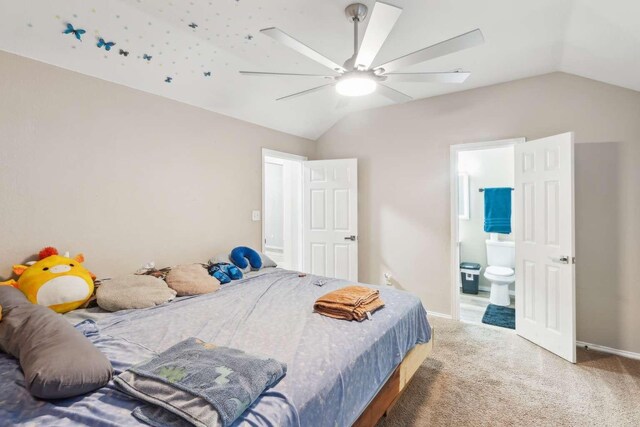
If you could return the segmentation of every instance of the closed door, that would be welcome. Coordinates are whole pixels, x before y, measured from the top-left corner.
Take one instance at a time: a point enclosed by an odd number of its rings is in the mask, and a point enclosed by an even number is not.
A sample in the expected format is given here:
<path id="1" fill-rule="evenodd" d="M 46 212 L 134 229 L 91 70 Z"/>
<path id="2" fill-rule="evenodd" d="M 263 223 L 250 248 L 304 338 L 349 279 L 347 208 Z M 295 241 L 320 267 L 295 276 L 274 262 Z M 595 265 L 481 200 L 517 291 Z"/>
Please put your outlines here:
<path id="1" fill-rule="evenodd" d="M 357 191 L 357 159 L 341 159 L 337 160 L 308 161 L 303 163 L 303 270 L 308 273 L 354 281 L 358 280 L 358 247 L 357 232 L 358 228 Z"/>
<path id="2" fill-rule="evenodd" d="M 573 133 L 567 133 L 515 145 L 516 165 L 515 169 L 516 269 L 516 333 L 575 364 L 576 359 L 574 253 L 574 226 Z"/>

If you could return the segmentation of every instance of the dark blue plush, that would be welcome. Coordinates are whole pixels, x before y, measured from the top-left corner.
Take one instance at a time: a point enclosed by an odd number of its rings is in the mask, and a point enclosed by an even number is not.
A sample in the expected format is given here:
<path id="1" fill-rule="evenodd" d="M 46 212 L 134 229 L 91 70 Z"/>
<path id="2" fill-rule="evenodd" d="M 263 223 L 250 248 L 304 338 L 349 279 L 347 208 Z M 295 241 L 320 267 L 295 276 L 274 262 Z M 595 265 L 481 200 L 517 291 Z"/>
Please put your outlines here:
<path id="1" fill-rule="evenodd" d="M 209 274 L 217 279 L 220 283 L 222 285 L 229 283 L 231 281 L 230 277 L 226 274 L 217 266 L 215 267 L 210 268 L 209 273 Z"/>
<path id="2" fill-rule="evenodd" d="M 250 265 L 253 270 L 259 270 L 262 266 L 262 260 L 258 252 L 248 247 L 237 247 L 232 250 L 230 255 L 230 259 L 235 265 L 241 269 L 246 269 Z"/>
<path id="3" fill-rule="evenodd" d="M 215 264 L 210 266 L 208 270 L 210 275 L 214 276 L 221 284 L 225 284 L 230 282 L 232 280 L 237 280 L 242 278 L 243 276 L 242 272 L 236 266 L 231 264 L 222 263 L 220 264 Z"/>
<path id="4" fill-rule="evenodd" d="M 225 266 L 223 270 L 231 279 L 232 280 L 237 280 L 242 279 L 243 275 L 242 271 L 237 267 L 235 265 L 229 264 L 225 264 Z"/>

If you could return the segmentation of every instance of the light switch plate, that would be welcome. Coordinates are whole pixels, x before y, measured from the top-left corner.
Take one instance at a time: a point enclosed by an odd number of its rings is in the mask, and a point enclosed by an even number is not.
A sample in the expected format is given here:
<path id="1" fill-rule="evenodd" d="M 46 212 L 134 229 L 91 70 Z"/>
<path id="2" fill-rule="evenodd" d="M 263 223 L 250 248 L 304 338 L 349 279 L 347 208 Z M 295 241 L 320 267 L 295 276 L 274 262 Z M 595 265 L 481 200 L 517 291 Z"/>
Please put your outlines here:
<path id="1" fill-rule="evenodd" d="M 260 210 L 253 210 L 252 213 L 252 220 L 255 221 L 260 221 L 261 217 L 261 213 Z"/>

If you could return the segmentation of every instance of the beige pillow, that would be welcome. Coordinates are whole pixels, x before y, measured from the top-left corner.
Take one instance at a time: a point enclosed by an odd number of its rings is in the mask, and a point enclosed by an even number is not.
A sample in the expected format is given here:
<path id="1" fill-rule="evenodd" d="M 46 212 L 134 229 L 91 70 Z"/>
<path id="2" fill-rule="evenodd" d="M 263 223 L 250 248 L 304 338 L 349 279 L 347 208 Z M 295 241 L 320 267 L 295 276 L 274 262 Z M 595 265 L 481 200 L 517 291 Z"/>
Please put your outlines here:
<path id="1" fill-rule="evenodd" d="M 214 277 L 210 276 L 205 268 L 199 264 L 192 264 L 188 265 L 180 265 L 173 267 L 166 277 L 166 282 L 170 288 L 176 291 L 178 296 L 197 295 L 213 292 L 220 288 L 220 282 Z"/>
<path id="2" fill-rule="evenodd" d="M 163 280 L 147 275 L 129 275 L 105 281 L 99 286 L 96 292 L 97 304 L 106 311 L 114 311 L 147 308 L 163 304 L 175 298 L 176 294 L 175 290 L 169 288 Z"/>

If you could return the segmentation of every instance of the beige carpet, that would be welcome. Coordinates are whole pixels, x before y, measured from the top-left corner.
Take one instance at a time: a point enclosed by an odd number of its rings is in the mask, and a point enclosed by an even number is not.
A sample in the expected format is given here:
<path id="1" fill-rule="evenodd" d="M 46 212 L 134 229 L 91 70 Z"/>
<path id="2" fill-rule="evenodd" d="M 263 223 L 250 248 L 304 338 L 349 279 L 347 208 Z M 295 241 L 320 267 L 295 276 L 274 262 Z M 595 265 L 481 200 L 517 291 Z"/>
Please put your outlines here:
<path id="1" fill-rule="evenodd" d="M 431 316 L 430 321 L 436 330 L 433 355 L 425 361 L 392 411 L 379 423 L 377 427 L 440 426 L 640 426 L 640 361 L 579 349 L 577 364 L 573 365 L 507 330 L 457 322 Z"/>

